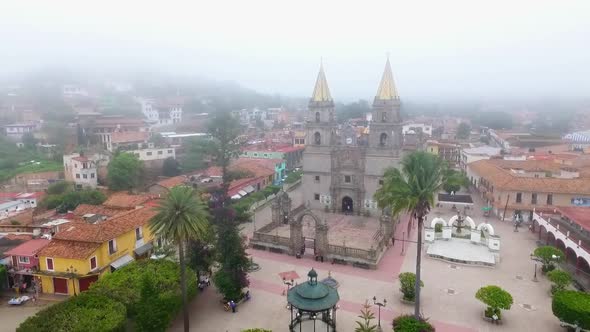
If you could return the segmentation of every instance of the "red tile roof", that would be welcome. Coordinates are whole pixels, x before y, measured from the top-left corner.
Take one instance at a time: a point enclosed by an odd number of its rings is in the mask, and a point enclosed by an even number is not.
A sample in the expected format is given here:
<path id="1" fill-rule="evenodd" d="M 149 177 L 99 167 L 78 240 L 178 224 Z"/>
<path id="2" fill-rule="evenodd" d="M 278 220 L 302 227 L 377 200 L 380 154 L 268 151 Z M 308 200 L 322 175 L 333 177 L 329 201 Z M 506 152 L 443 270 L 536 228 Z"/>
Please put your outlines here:
<path id="1" fill-rule="evenodd" d="M 159 185 L 168 189 L 170 189 L 177 186 L 182 185 L 187 181 L 186 177 L 181 175 L 181 176 L 172 177 L 170 178 L 164 179 L 156 183 Z"/>
<path id="2" fill-rule="evenodd" d="M 590 231 L 590 207 L 560 207 L 556 209 L 564 216 L 582 227 L 588 231 Z"/>
<path id="3" fill-rule="evenodd" d="M 107 200 L 102 204 L 107 207 L 112 208 L 132 209 L 145 203 L 154 197 L 147 195 L 140 195 L 142 194 L 137 195 L 129 194 L 125 192 L 116 192 L 109 196 Z"/>
<path id="4" fill-rule="evenodd" d="M 76 207 L 76 208 L 73 212 L 74 215 L 79 216 L 83 216 L 87 214 L 98 214 L 103 216 L 110 217 L 114 216 L 122 212 L 121 209 L 114 209 L 99 205 L 81 204 Z"/>
<path id="5" fill-rule="evenodd" d="M 73 259 L 83 259 L 87 258 L 101 246 L 101 243 L 83 242 L 69 241 L 63 240 L 53 239 L 48 246 L 47 246 L 38 253 L 39 256 L 50 257 L 55 257 Z"/>
<path id="6" fill-rule="evenodd" d="M 86 162 L 90 160 L 88 158 L 83 156 L 78 156 L 80 157 L 75 157 L 71 159 L 77 161 L 82 162 Z"/>
<path id="7" fill-rule="evenodd" d="M 23 243 L 16 247 L 4 253 L 7 256 L 34 256 L 38 252 L 49 244 L 51 240 L 43 239 L 33 239 Z"/>

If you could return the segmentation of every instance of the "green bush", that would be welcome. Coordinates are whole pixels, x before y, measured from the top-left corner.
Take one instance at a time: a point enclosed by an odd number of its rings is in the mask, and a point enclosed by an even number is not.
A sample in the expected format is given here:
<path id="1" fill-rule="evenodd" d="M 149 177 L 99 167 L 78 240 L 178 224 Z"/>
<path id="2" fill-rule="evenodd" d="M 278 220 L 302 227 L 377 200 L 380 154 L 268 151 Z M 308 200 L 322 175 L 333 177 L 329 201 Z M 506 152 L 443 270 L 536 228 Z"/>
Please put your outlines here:
<path id="1" fill-rule="evenodd" d="M 436 225 L 435 223 L 435 232 L 437 233 L 441 233 L 443 228 L 443 225 L 441 223 L 437 223 Z"/>
<path id="2" fill-rule="evenodd" d="M 6 266 L 2 265 L 0 265 L 0 290 L 1 290 L 5 287 L 6 283 L 7 271 Z"/>
<path id="3" fill-rule="evenodd" d="M 125 331 L 126 324 L 126 310 L 124 305 L 108 297 L 90 293 L 84 292 L 63 302 L 55 304 L 40 311 L 34 316 L 28 318 L 17 328 L 17 332 L 69 331 L 76 332 L 84 332 Z"/>
<path id="4" fill-rule="evenodd" d="M 510 310 L 513 300 L 511 294 L 497 286 L 493 285 L 488 285 L 490 286 L 483 287 L 478 290 L 475 297 L 489 307 L 485 310 L 486 317 L 487 317 L 491 317 L 495 312 L 499 319 L 501 319 L 500 309 Z M 491 313 L 490 316 L 487 315 Z"/>
<path id="5" fill-rule="evenodd" d="M 551 293 L 554 294 L 558 291 L 562 291 L 563 290 L 570 285 L 572 281 L 572 277 L 571 276 L 568 272 L 561 270 L 552 270 L 554 271 L 550 271 L 547 275 L 549 279 L 553 284 L 551 289 Z"/>
<path id="6" fill-rule="evenodd" d="M 240 332 L 272 332 L 272 330 L 263 329 L 259 328 L 252 328 L 250 329 L 243 330 Z"/>
<path id="7" fill-rule="evenodd" d="M 285 179 L 285 183 L 289 184 L 294 183 L 300 180 L 302 176 L 303 173 L 300 169 L 299 171 L 294 171 L 288 174 L 287 178 Z"/>
<path id="8" fill-rule="evenodd" d="M 180 266 L 175 262 L 163 259 L 159 260 L 145 260 L 135 261 L 110 274 L 100 279 L 90 287 L 90 292 L 107 296 L 124 304 L 130 317 L 135 317 L 138 311 L 138 305 L 141 300 L 141 293 L 142 283 L 145 275 L 150 275 L 161 300 L 167 303 L 167 309 L 171 320 L 181 308 L 182 304 L 182 300 L 180 286 Z M 197 280 L 195 272 L 191 269 L 187 267 L 187 287 L 189 299 L 197 293 Z"/>
<path id="9" fill-rule="evenodd" d="M 400 290 L 403 295 L 403 299 L 409 301 L 415 301 L 415 290 L 416 274 L 409 272 L 399 273 L 400 286 L 401 284 Z M 422 281 L 420 283 L 422 288 L 425 285 Z"/>
<path id="10" fill-rule="evenodd" d="M 170 314 L 167 308 L 168 302 L 166 298 L 162 298 L 158 293 L 156 286 L 151 276 L 144 274 L 143 276 L 141 288 L 141 298 L 137 305 L 137 312 L 135 318 L 135 327 L 138 332 L 155 332 L 166 331 L 170 322 Z"/>
<path id="11" fill-rule="evenodd" d="M 561 260 L 564 256 L 564 253 L 560 250 L 554 247 L 550 246 L 543 246 L 535 249 L 533 255 L 541 260 L 542 264 L 543 264 L 542 269 L 543 272 L 547 272 L 553 270 L 555 267 L 554 263 Z M 557 259 L 553 259 L 553 256 L 557 256 Z"/>
<path id="12" fill-rule="evenodd" d="M 434 332 L 435 328 L 430 324 L 426 321 L 421 319 L 419 320 L 414 317 L 415 316 L 409 315 L 404 315 L 396 317 L 393 321 L 393 327 L 394 331 L 407 332 Z"/>
<path id="13" fill-rule="evenodd" d="M 577 324 L 584 329 L 590 329 L 590 294 L 576 291 L 559 291 L 554 295 L 552 303 L 552 310 L 554 315 L 562 321 L 571 324 Z"/>

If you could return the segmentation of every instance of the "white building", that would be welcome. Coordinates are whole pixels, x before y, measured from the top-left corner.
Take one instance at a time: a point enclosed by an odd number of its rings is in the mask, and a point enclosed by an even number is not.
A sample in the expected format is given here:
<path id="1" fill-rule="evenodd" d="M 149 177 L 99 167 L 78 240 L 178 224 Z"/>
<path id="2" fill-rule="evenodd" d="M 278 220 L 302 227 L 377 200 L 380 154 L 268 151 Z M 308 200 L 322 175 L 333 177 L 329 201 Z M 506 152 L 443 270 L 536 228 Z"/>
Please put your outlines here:
<path id="1" fill-rule="evenodd" d="M 95 188 L 98 184 L 98 169 L 102 163 L 107 164 L 109 159 L 107 156 L 99 154 L 95 154 L 89 157 L 75 153 L 73 154 L 63 156 L 64 166 L 64 173 L 66 181 L 74 182 L 78 188 Z"/>
<path id="2" fill-rule="evenodd" d="M 461 169 L 465 170 L 467 165 L 473 162 L 481 160 L 487 160 L 494 156 L 500 155 L 501 148 L 488 146 L 481 146 L 477 147 L 462 149 L 461 153 L 461 157 L 460 161 Z"/>
<path id="3" fill-rule="evenodd" d="M 418 134 L 420 131 L 425 134 L 429 136 L 432 136 L 432 125 L 421 123 L 408 123 L 403 126 L 402 131 L 403 135 L 410 134 Z"/>
<path id="4" fill-rule="evenodd" d="M 165 147 L 161 148 L 148 148 L 136 150 L 131 150 L 126 152 L 135 154 L 138 158 L 140 160 L 145 162 L 148 161 L 163 160 L 167 158 L 171 157 L 175 159 L 175 148 L 171 147 Z"/>
<path id="5" fill-rule="evenodd" d="M 16 124 L 12 124 L 6 125 L 4 127 L 6 136 L 11 139 L 20 140 L 24 134 L 28 133 L 32 133 L 37 130 L 37 125 L 33 123 L 14 123 Z"/>
<path id="6" fill-rule="evenodd" d="M 74 85 L 64 85 L 62 88 L 62 92 L 63 96 L 67 98 L 78 97 L 86 97 L 89 95 L 87 90 L 78 86 Z"/>
<path id="7" fill-rule="evenodd" d="M 167 104 L 163 103 L 157 104 L 154 100 L 150 99 L 140 98 L 136 98 L 137 102 L 140 103 L 142 112 L 151 126 L 155 127 L 175 124 L 181 122 L 183 113 L 182 106 L 178 104 Z"/>
<path id="8" fill-rule="evenodd" d="M 209 139 L 211 136 L 207 133 L 187 133 L 165 132 L 161 132 L 160 135 L 165 139 L 166 143 L 173 147 L 179 147 L 183 145 L 187 140 L 194 139 Z"/>
<path id="9" fill-rule="evenodd" d="M 20 201 L 23 205 L 24 204 L 25 208 L 33 208 L 37 207 L 40 198 L 42 194 L 41 192 L 33 192 L 31 193 L 22 193 L 16 196 L 16 200 Z"/>

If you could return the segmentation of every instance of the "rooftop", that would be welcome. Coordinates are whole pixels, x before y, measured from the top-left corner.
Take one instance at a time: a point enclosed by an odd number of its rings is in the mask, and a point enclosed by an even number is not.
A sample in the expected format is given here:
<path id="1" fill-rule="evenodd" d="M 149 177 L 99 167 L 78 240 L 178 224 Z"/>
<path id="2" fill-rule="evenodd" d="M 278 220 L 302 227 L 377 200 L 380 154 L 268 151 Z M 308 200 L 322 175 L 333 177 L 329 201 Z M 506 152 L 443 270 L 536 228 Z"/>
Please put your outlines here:
<path id="1" fill-rule="evenodd" d="M 560 207 L 556 210 L 563 216 L 579 225 L 588 231 L 590 231 L 590 207 Z"/>
<path id="2" fill-rule="evenodd" d="M 33 256 L 43 248 L 49 244 L 50 240 L 44 239 L 32 239 L 21 244 L 16 247 L 9 250 L 4 253 L 7 256 Z"/>
<path id="3" fill-rule="evenodd" d="M 140 194 L 136 195 L 123 192 L 116 192 L 109 196 L 107 200 L 102 204 L 106 207 L 112 208 L 127 209 L 132 209 L 145 203 L 153 198 L 149 195 L 144 195 Z"/>
<path id="4" fill-rule="evenodd" d="M 74 215 L 79 216 L 83 216 L 89 214 L 96 214 L 108 217 L 114 216 L 122 212 L 121 209 L 115 209 L 104 206 L 99 205 L 81 204 L 76 207 L 76 208 L 73 212 Z"/>
<path id="5" fill-rule="evenodd" d="M 149 133 L 147 132 L 136 132 L 131 131 L 127 132 L 113 132 L 111 138 L 112 143 L 122 143 L 139 142 L 143 142 L 147 141 L 149 137 Z"/>
<path id="6" fill-rule="evenodd" d="M 66 258 L 71 259 L 83 259 L 87 258 L 96 250 L 101 246 L 101 243 L 84 242 L 70 241 L 65 240 L 53 239 L 47 246 L 38 253 L 39 256 L 52 257 Z"/>
<path id="7" fill-rule="evenodd" d="M 168 189 L 181 185 L 183 185 L 187 180 L 186 176 L 181 175 L 179 176 L 171 177 L 157 182 L 157 184 Z"/>

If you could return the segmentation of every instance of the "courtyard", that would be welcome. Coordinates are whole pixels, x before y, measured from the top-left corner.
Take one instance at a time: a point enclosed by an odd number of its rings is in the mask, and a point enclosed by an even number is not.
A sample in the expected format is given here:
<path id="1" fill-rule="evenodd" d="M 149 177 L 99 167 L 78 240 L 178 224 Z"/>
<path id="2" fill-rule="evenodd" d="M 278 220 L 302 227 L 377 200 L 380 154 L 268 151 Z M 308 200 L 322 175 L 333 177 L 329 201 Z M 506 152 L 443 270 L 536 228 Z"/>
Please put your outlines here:
<path id="1" fill-rule="evenodd" d="M 563 331 L 551 311 L 550 284 L 542 275 L 537 282 L 533 282 L 534 265 L 529 256 L 535 247 L 536 236 L 523 227 L 516 233 L 510 221 L 501 222 L 490 216 L 489 221 L 502 240 L 500 262 L 494 268 L 477 266 L 459 265 L 429 258 L 423 250 L 422 269 L 422 279 L 425 285 L 421 293 L 423 315 L 431 321 L 439 332 L 486 331 Z M 377 270 L 368 270 L 316 261 L 256 250 L 248 250 L 256 263 L 260 264 L 261 269 L 250 274 L 250 290 L 253 298 L 238 307 L 238 313 L 225 312 L 213 287 L 206 289 L 190 303 L 191 321 L 191 330 L 207 332 L 225 331 L 236 332 L 246 328 L 261 327 L 277 331 L 286 331 L 289 319 L 289 312 L 286 308 L 286 286 L 278 273 L 294 271 L 301 277 L 294 280 L 297 284 L 306 281 L 305 277 L 310 268 L 316 269 L 320 280 L 330 275 L 340 283 L 339 291 L 340 297 L 337 326 L 340 331 L 353 331 L 362 303 L 376 296 L 378 301 L 387 300 L 387 306 L 381 309 L 381 324 L 385 331 L 390 330 L 391 319 L 402 313 L 413 313 L 413 307 L 401 303 L 397 275 L 402 272 L 415 270 L 415 243 L 396 240 L 395 246 L 389 248 L 380 262 Z M 509 291 L 515 300 L 512 309 L 504 312 L 502 325 L 493 325 L 481 319 L 484 305 L 474 298 L 478 288 L 491 284 L 497 285 Z M 415 225 L 408 226 L 408 218 L 404 216 L 396 229 L 396 239 L 407 238 L 414 241 L 417 235 Z M 270 222 L 270 205 L 256 212 L 256 228 Z M 448 218 L 455 213 L 448 208 L 434 208 L 427 220 L 439 216 Z M 476 201 L 471 214 L 476 223 L 484 222 L 480 202 Z M 295 204 L 302 201 L 300 187 L 289 193 Z M 171 330 L 182 331 L 182 320 L 180 316 L 175 322 Z M 250 237 L 254 226 L 248 223 L 242 231 Z M 377 318 L 377 307 L 373 305 L 373 310 Z"/>

